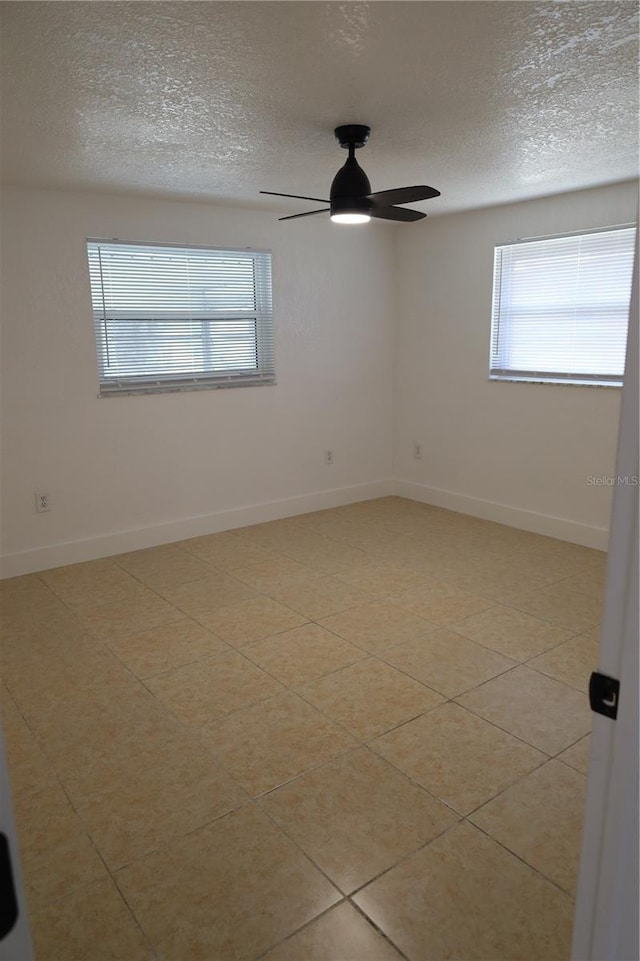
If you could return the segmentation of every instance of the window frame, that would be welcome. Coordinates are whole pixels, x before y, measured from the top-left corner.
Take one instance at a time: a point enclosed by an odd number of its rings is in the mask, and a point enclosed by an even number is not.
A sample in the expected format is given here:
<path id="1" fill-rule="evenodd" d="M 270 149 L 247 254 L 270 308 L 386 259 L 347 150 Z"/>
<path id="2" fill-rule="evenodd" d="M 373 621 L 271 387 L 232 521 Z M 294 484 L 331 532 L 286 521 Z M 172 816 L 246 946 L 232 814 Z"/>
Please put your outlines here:
<path id="1" fill-rule="evenodd" d="M 573 371 L 555 371 L 498 366 L 497 362 L 500 354 L 500 326 L 510 325 L 511 316 L 501 308 L 505 293 L 505 286 L 510 293 L 512 289 L 504 279 L 501 258 L 503 250 L 521 246 L 542 244 L 549 241 L 588 237 L 598 234 L 613 233 L 624 230 L 637 231 L 637 226 L 634 222 L 614 225 L 518 239 L 494 245 L 491 318 L 489 353 L 489 372 L 488 379 L 493 382 L 540 383 L 560 385 L 622 388 L 624 378 L 624 369 L 619 374 L 580 373 Z M 633 255 L 634 240 L 631 241 L 631 251 Z M 629 295 L 631 282 L 629 279 Z"/>
<path id="2" fill-rule="evenodd" d="M 97 397 L 131 396 L 145 394 L 170 393 L 241 387 L 276 385 L 273 302 L 273 255 L 270 249 L 247 247 L 227 247 L 169 242 L 143 241 L 131 241 L 114 238 L 87 237 L 85 243 L 85 255 L 87 259 L 90 299 L 93 322 L 99 388 Z M 225 317 L 221 315 L 214 319 L 195 316 L 190 320 L 168 316 L 163 320 L 176 325 L 180 320 L 203 327 L 202 336 L 196 341 L 205 356 L 211 349 L 211 341 L 207 342 L 204 325 L 209 323 L 213 332 L 215 321 L 254 320 L 256 368 L 217 370 L 203 367 L 198 371 L 162 374 L 144 373 L 107 377 L 105 372 L 109 349 L 105 326 L 109 319 L 105 312 L 103 291 L 101 304 L 94 300 L 94 282 L 91 263 L 91 251 L 96 248 L 155 248 L 180 252 L 207 251 L 224 255 L 236 254 L 253 261 L 255 310 L 239 311 L 248 317 Z M 153 323 L 153 317 L 135 316 L 128 322 Z"/>

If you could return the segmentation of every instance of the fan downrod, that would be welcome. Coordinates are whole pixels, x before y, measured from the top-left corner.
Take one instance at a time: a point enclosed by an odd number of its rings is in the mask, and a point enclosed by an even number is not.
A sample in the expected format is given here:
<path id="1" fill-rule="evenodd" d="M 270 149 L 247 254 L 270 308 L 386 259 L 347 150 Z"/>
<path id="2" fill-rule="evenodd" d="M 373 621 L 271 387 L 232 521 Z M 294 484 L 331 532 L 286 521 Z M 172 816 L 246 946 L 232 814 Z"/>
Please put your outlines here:
<path id="1" fill-rule="evenodd" d="M 367 143 L 371 131 L 369 126 L 363 125 L 350 124 L 336 127 L 334 132 L 336 139 L 341 147 L 346 149 L 353 148 L 361 148 Z"/>

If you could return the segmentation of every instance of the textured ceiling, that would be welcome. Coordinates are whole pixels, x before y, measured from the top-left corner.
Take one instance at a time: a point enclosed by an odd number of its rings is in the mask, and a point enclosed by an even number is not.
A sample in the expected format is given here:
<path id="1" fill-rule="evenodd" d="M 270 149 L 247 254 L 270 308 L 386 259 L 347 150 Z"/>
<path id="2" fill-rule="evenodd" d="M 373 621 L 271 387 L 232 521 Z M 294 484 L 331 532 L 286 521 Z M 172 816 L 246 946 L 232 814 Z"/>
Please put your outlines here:
<path id="1" fill-rule="evenodd" d="M 439 188 L 443 197 L 414 206 L 436 214 L 615 182 L 638 175 L 637 3 L 624 0 L 573 2 L 290 2 L 99 2 L 2 2 L 3 175 L 6 182 L 205 199 L 292 213 L 315 205 L 258 196 L 259 188 L 323 197 L 345 156 L 333 139 L 333 127 L 343 123 L 367 123 L 373 128 L 369 145 L 357 155 L 376 190 L 422 182 Z"/>

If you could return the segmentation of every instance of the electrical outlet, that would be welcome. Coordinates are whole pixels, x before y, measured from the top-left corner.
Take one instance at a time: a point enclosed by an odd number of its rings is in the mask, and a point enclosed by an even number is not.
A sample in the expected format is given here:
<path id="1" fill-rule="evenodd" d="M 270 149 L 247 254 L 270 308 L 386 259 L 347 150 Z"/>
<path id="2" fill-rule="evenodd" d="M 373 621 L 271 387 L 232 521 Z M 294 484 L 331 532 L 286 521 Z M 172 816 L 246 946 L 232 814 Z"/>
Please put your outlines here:
<path id="1" fill-rule="evenodd" d="M 414 458 L 417 459 L 422 459 L 422 445 L 417 443 L 414 443 Z"/>
<path id="2" fill-rule="evenodd" d="M 51 510 L 51 501 L 50 496 L 46 493 L 35 493 L 35 500 L 36 512 L 40 513 L 43 512 L 47 512 Z"/>
<path id="3" fill-rule="evenodd" d="M 334 461 L 334 454 L 333 450 L 325 450 L 324 459 L 325 465 L 333 465 Z"/>

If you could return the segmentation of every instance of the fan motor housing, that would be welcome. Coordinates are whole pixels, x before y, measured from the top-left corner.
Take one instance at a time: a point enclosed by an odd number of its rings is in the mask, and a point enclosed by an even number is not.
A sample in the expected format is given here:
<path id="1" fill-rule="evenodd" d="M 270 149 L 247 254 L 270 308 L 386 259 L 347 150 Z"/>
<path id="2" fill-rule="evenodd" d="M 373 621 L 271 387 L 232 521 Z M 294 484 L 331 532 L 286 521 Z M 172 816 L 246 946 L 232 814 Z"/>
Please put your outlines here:
<path id="1" fill-rule="evenodd" d="M 367 198 L 362 197 L 358 198 L 338 197 L 330 201 L 330 211 L 331 215 L 342 213 L 357 213 L 370 214 L 371 205 Z"/>
<path id="2" fill-rule="evenodd" d="M 371 186 L 367 176 L 354 157 L 350 156 L 334 177 L 330 192 L 330 199 L 332 203 L 341 198 L 363 198 L 371 193 Z"/>

